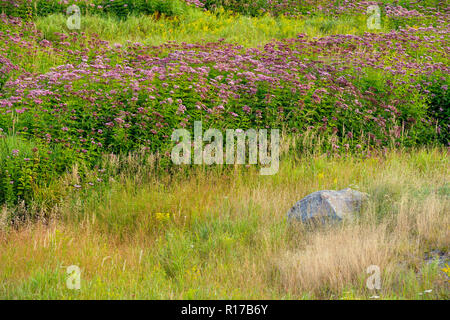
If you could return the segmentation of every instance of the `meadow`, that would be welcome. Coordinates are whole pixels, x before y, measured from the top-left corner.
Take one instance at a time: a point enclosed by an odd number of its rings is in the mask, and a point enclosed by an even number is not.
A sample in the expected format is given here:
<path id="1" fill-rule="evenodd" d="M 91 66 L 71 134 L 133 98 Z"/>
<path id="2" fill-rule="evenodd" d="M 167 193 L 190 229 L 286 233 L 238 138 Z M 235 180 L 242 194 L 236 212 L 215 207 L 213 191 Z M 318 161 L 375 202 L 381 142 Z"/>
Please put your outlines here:
<path id="1" fill-rule="evenodd" d="M 431 256 L 438 253 L 448 258 L 450 219 L 449 147 L 450 143 L 449 59 L 449 8 L 445 1 L 306 1 L 136 0 L 24 1 L 0 0 L 0 298 L 11 299 L 367 299 L 374 296 L 381 299 L 449 299 L 449 267 Z M 170 161 L 171 133 L 178 128 L 193 130 L 193 122 L 201 120 L 205 127 L 224 129 L 277 128 L 282 132 L 280 171 L 272 176 L 259 176 L 258 166 L 177 166 Z M 355 221 L 314 229 L 286 223 L 286 212 L 294 203 L 313 191 L 328 189 L 337 190 L 349 187 L 368 193 L 371 198 Z M 378 265 L 382 272 L 382 289 L 373 291 L 366 288 L 367 266 Z M 81 290 L 68 290 L 66 268 L 72 264 L 81 267 Z M 80 29 L 68 29 L 66 8 L 73 3 L 80 7 Z M 378 5 L 380 26 L 369 29 L 370 5 Z"/>
<path id="2" fill-rule="evenodd" d="M 183 174 L 163 177 L 152 176 L 151 181 L 144 182 L 148 174 L 123 175 L 107 187 L 74 194 L 54 212 L 53 219 L 26 224 L 2 233 L 0 257 L 0 293 L 3 298 L 12 299 L 367 299 L 376 295 L 383 299 L 449 299 L 448 280 L 437 260 L 425 261 L 426 254 L 434 250 L 448 251 L 450 199 L 448 155 L 435 149 L 410 152 L 393 152 L 381 157 L 359 160 L 353 158 L 331 159 L 321 156 L 281 162 L 280 173 L 262 178 L 256 170 L 206 173 L 199 168 L 188 177 Z M 300 198 L 318 189 L 340 189 L 348 186 L 368 192 L 372 198 L 357 222 L 312 231 L 300 226 L 290 227 L 286 222 L 286 211 Z M 368 290 L 366 268 L 371 265 L 379 265 L 382 271 L 382 290 Z M 69 264 L 81 267 L 81 290 L 71 290 L 66 287 L 66 268 Z"/>

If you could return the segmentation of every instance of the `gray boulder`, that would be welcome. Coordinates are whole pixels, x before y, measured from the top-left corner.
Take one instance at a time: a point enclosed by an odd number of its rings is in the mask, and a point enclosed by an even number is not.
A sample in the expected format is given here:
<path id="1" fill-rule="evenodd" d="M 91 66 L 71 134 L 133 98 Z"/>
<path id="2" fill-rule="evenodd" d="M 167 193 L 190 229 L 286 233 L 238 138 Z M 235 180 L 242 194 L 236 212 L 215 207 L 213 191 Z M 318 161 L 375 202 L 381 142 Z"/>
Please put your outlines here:
<path id="1" fill-rule="evenodd" d="M 289 210 L 287 214 L 289 222 L 297 221 L 306 222 L 321 222 L 340 221 L 343 219 L 352 218 L 353 214 L 360 211 L 363 203 L 368 199 L 368 194 L 364 193 L 349 188 L 340 191 L 328 190 L 317 191 L 307 196 L 298 202 Z"/>

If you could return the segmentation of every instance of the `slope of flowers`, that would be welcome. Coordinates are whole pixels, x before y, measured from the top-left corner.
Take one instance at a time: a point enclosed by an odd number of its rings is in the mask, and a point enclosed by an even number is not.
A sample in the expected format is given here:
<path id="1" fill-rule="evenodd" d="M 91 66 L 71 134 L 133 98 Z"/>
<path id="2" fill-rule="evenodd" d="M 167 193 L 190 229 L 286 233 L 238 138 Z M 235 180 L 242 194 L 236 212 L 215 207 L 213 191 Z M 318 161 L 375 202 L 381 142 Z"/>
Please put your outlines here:
<path id="1" fill-rule="evenodd" d="M 388 17 L 404 17 L 409 18 L 418 17 L 422 18 L 448 12 L 449 9 L 446 1 L 440 0 L 413 1 L 409 0 L 391 1 L 387 0 L 381 1 L 336 0 L 264 0 L 260 1 L 256 0 L 199 0 L 197 6 L 206 8 L 212 10 L 223 6 L 225 9 L 252 15 L 258 15 L 268 12 L 275 15 L 283 14 L 296 16 L 301 15 L 323 14 L 334 15 L 366 13 L 369 5 L 378 5 Z"/>
<path id="2" fill-rule="evenodd" d="M 130 42 L 124 46 L 88 37 L 81 33 L 59 34 L 59 41 L 49 42 L 30 24 L 16 18 L 0 17 L 0 135 L 6 139 L 16 136 L 28 142 L 26 156 L 11 143 L 1 152 L 0 188 L 20 197 L 52 167 L 57 174 L 79 161 L 94 166 L 103 153 L 126 153 L 143 149 L 149 152 L 166 152 L 171 146 L 170 136 L 174 128 L 192 128 L 193 121 L 202 119 L 205 127 L 226 128 L 281 128 L 288 134 L 299 136 L 311 132 L 336 153 L 353 151 L 366 153 L 375 148 L 435 143 L 439 141 L 445 145 L 449 144 L 449 129 L 448 58 L 449 40 L 448 16 L 438 16 L 448 23 L 435 26 L 402 28 L 388 33 L 366 33 L 362 36 L 338 35 L 311 39 L 301 34 L 295 38 L 271 42 L 250 50 L 224 42 L 195 44 L 175 43 L 153 46 Z M 58 60 L 58 66 L 43 72 L 30 72 L 33 59 Z M 24 166 L 30 169 L 24 177 Z"/>
<path id="3" fill-rule="evenodd" d="M 246 50 L 226 43 L 194 44 L 179 44 L 171 43 L 158 47 L 148 47 L 138 43 L 130 44 L 125 48 L 96 39 L 87 39 L 81 35 L 61 36 L 60 41 L 53 43 L 43 39 L 30 51 L 64 54 L 68 62 L 47 73 L 34 75 L 24 74 L 5 84 L 0 102 L 3 118 L 3 127 L 8 127 L 12 114 L 20 119 L 19 123 L 42 138 L 48 133 L 57 140 L 74 130 L 84 130 L 80 141 L 68 143 L 88 147 L 82 142 L 88 138 L 104 148 L 117 148 L 113 132 L 118 131 L 130 138 L 129 146 L 119 146 L 126 152 L 143 143 L 155 152 L 173 127 L 188 125 L 194 119 L 199 117 L 239 125 L 284 125 L 301 130 L 320 123 L 321 130 L 341 131 L 343 125 L 358 135 L 362 129 L 376 136 L 375 142 L 383 144 L 389 141 L 393 132 L 402 126 L 407 130 L 414 126 L 413 122 L 435 124 L 423 114 L 427 88 L 438 82 L 444 87 L 448 78 L 448 65 L 445 52 L 448 47 L 448 28 L 414 28 L 383 34 L 366 33 L 363 37 L 343 35 L 310 40 L 301 35 L 297 38 L 267 44 L 263 47 Z M 32 46 L 31 42 L 20 38 L 19 34 L 3 34 L 3 43 L 16 43 L 20 46 Z M 8 61 L 8 54 L 3 54 L 4 68 L 15 68 Z M 80 122 L 78 117 L 87 117 L 86 121 Z M 372 74 L 380 80 L 373 83 Z M 47 132 L 51 121 L 53 129 Z M 37 119 L 42 119 L 40 128 Z M 155 118 L 155 112 L 162 116 Z M 102 134 L 92 134 L 101 130 Z"/>

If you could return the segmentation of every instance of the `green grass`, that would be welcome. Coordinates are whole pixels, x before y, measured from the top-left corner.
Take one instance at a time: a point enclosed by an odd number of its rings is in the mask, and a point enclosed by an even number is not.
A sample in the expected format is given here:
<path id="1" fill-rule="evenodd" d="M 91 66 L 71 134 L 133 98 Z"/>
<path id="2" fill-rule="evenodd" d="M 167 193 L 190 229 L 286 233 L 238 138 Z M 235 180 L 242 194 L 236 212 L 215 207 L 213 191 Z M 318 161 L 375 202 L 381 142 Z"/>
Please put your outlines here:
<path id="1" fill-rule="evenodd" d="M 132 15 L 125 20 L 119 20 L 113 16 L 100 16 L 94 15 L 82 16 L 80 31 L 89 34 L 98 34 L 101 39 L 121 43 L 128 41 L 136 42 L 137 41 L 152 45 L 158 45 L 170 41 L 193 43 L 205 41 L 215 41 L 222 39 L 232 43 L 237 43 L 247 47 L 255 47 L 266 43 L 273 39 L 293 38 L 302 33 L 312 37 L 319 37 L 331 34 L 362 34 L 367 31 L 366 20 L 365 16 L 344 16 L 337 18 L 318 16 L 302 19 L 296 19 L 284 17 L 274 17 L 267 15 L 256 17 L 250 17 L 229 12 L 220 11 L 215 13 L 201 11 L 190 8 L 183 15 L 175 17 L 158 19 L 154 16 Z M 66 25 L 67 16 L 59 14 L 35 19 L 37 28 L 43 32 L 46 39 L 54 39 L 55 33 L 68 32 Z M 386 31 L 386 27 L 376 32 Z"/>

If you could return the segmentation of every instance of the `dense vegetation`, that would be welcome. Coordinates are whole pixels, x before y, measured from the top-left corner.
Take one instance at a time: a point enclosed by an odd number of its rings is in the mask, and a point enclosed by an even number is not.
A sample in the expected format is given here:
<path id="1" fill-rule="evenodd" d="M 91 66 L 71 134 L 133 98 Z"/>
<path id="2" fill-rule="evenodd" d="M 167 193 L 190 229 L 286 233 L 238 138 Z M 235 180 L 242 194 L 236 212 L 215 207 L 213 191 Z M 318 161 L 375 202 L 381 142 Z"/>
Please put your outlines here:
<path id="1" fill-rule="evenodd" d="M 208 125 L 220 128 L 240 128 L 261 127 L 282 128 L 287 135 L 312 135 L 327 150 L 337 153 L 355 152 L 364 155 L 385 147 L 412 146 L 439 143 L 446 145 L 449 141 L 448 74 L 448 15 L 445 11 L 416 7 L 423 10 L 407 16 L 402 10 L 391 12 L 392 17 L 410 17 L 413 24 L 422 15 L 433 18 L 434 25 L 391 26 L 391 31 L 382 33 L 366 32 L 359 35 L 335 35 L 313 38 L 301 33 L 293 38 L 268 41 L 257 48 L 247 48 L 220 40 L 202 44 L 166 43 L 159 45 L 127 42 L 123 44 L 106 42 L 94 34 L 71 32 L 62 26 L 62 30 L 49 38 L 25 19 L 2 15 L 0 57 L 1 61 L 0 130 L 3 138 L 1 148 L 0 201 L 13 204 L 19 199 L 30 200 L 37 185 L 44 185 L 76 164 L 91 169 L 99 164 L 104 153 L 124 154 L 141 150 L 164 154 L 171 147 L 170 136 L 173 129 L 181 127 L 191 128 L 193 121 L 201 119 Z M 24 5 L 33 10 L 31 16 L 48 14 L 59 11 L 68 5 L 62 2 L 34 1 L 15 5 L 6 1 L 7 13 L 20 13 Z M 169 16 L 156 1 L 113 1 L 110 8 L 124 7 L 124 18 L 144 5 Z M 360 10 L 349 2 L 345 8 L 328 6 L 327 11 L 344 15 L 349 9 L 356 16 Z M 108 14 L 107 6 L 85 0 L 77 4 Z M 240 10 L 237 2 L 229 2 L 227 8 Z M 215 13 L 230 18 L 224 10 Z M 323 23 L 318 29 L 334 27 Z M 384 23 L 390 25 L 394 20 L 386 18 Z M 175 1 L 170 6 L 185 6 Z M 82 179 L 84 184 L 93 182 Z M 206 8 L 214 4 L 207 2 Z"/>
<path id="2" fill-rule="evenodd" d="M 373 294 L 364 288 L 365 267 L 370 264 L 382 265 L 386 282 L 380 294 L 385 298 L 448 298 L 448 283 L 437 263 L 423 265 L 423 255 L 429 251 L 448 252 L 449 209 L 448 150 L 450 146 L 449 41 L 449 8 L 446 1 L 248 0 L 0 0 L 0 246 L 0 298 L 366 298 Z M 202 120 L 204 129 L 211 127 L 219 129 L 280 128 L 283 134 L 280 174 L 262 179 L 253 167 L 175 167 L 168 156 L 173 145 L 170 138 L 174 128 L 192 129 L 196 120 Z M 303 196 L 319 189 L 336 189 L 350 187 L 368 192 L 372 197 L 357 223 L 314 232 L 288 229 L 284 220 L 286 209 Z M 62 283 L 61 264 L 80 264 L 84 269 L 85 291 L 69 292 Z M 74 3 L 80 8 L 81 29 L 69 30 L 67 8 Z M 379 5 L 380 28 L 369 28 L 370 5 Z M 33 257 L 34 261 L 21 266 L 17 255 Z M 434 292 L 426 297 L 423 292 L 432 288 Z"/>
<path id="3" fill-rule="evenodd" d="M 423 17 L 428 14 L 434 15 L 438 11 L 447 11 L 446 1 L 440 0 L 411 1 L 405 0 L 364 1 L 342 0 L 213 0 L 112 0 L 0 0 L 0 7 L 6 14 L 26 18 L 37 16 L 43 16 L 55 13 L 65 13 L 69 5 L 76 4 L 84 14 L 113 14 L 124 19 L 131 14 L 148 14 L 157 13 L 168 16 L 178 15 L 182 14 L 187 5 L 212 11 L 222 8 L 247 15 L 256 16 L 268 13 L 272 15 L 288 15 L 292 16 L 316 14 L 339 15 L 347 13 L 365 12 L 368 6 L 374 4 L 380 4 L 384 13 L 398 17 L 411 18 Z"/>
<path id="4" fill-rule="evenodd" d="M 0 297 L 7 299 L 366 299 L 377 296 L 381 299 L 449 299 L 449 270 L 429 252 L 449 252 L 450 194 L 448 154 L 428 149 L 410 153 L 394 152 L 365 159 L 345 158 L 335 159 L 310 155 L 297 161 L 284 159 L 277 175 L 262 178 L 256 169 L 238 170 L 224 174 L 218 171 L 208 172 L 194 168 L 195 174 L 187 177 L 181 173 L 168 177 L 154 175 L 149 176 L 144 167 L 109 182 L 109 186 L 99 186 L 74 192 L 54 213 L 59 219 L 45 219 L 38 210 L 39 221 L 17 228 L 7 228 L 0 232 Z M 356 222 L 312 231 L 289 228 L 286 222 L 286 212 L 300 198 L 319 189 L 341 189 L 350 186 L 371 194 L 370 202 Z M 366 286 L 368 265 L 378 265 L 382 273 L 382 290 L 369 290 Z M 81 290 L 71 290 L 66 287 L 67 276 L 66 269 L 71 264 L 81 268 Z M 137 167 L 136 157 L 119 159 L 130 168 Z M 4 208 L 0 215 L 3 220 L 10 212 Z M 67 176 L 63 182 L 73 182 L 77 177 Z M 111 158 L 110 165 L 118 165 L 118 159 Z M 27 212 L 20 205 L 15 212 Z"/>

